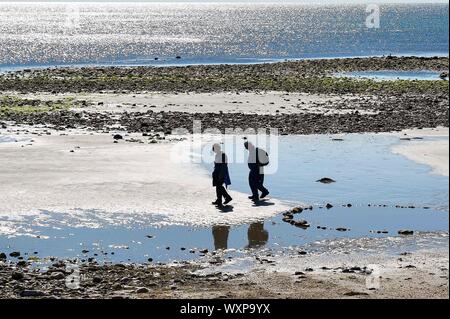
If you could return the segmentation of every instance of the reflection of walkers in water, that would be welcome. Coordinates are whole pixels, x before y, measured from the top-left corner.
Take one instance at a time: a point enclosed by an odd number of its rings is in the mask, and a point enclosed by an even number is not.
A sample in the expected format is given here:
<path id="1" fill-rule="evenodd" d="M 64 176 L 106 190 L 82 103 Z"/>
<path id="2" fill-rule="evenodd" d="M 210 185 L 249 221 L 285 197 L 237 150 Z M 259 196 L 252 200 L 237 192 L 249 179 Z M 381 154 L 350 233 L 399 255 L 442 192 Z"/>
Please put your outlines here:
<path id="1" fill-rule="evenodd" d="M 261 149 L 256 147 L 250 142 L 247 141 L 243 144 L 249 153 L 248 158 L 248 166 L 250 170 L 249 175 L 249 184 L 253 195 L 248 198 L 255 202 L 259 201 L 260 198 L 264 198 L 269 195 L 269 191 L 264 186 L 264 166 L 267 166 L 269 163 L 269 158 L 267 152 Z M 259 191 L 261 191 L 261 197 L 259 195 Z"/>
<path id="2" fill-rule="evenodd" d="M 269 234 L 264 228 L 264 222 L 257 222 L 251 224 L 248 229 L 248 248 L 256 248 L 261 247 L 267 244 L 269 238 Z"/>
<path id="3" fill-rule="evenodd" d="M 221 150 L 221 146 L 218 144 L 214 144 L 212 149 L 215 154 L 214 170 L 212 175 L 213 181 L 213 186 L 216 187 L 216 192 L 217 198 L 213 205 L 220 207 L 222 207 L 232 201 L 231 197 L 228 193 L 225 187 L 231 184 L 228 168 L 228 159 L 226 154 Z M 222 204 L 222 199 L 226 200 Z"/>
<path id="4" fill-rule="evenodd" d="M 212 232 L 214 240 L 214 244 L 215 250 L 224 250 L 228 249 L 228 238 L 230 227 L 228 226 L 215 226 L 212 228 Z"/>

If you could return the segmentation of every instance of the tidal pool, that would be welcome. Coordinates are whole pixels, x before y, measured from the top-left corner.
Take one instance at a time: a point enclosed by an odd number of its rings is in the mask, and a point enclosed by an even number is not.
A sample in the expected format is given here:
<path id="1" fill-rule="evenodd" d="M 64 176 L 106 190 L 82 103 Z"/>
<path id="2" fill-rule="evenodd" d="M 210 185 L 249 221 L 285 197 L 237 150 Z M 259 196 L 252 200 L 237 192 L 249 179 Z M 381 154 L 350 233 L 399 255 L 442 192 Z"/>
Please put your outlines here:
<path id="1" fill-rule="evenodd" d="M 443 80 L 440 76 L 441 72 L 423 70 L 421 71 L 400 71 L 385 70 L 381 71 L 367 71 L 349 72 L 345 72 L 333 74 L 337 77 L 357 78 L 362 79 L 369 79 L 377 81 L 396 80 Z M 448 76 L 444 79 L 448 80 Z"/>
<path id="2" fill-rule="evenodd" d="M 56 212 L 43 212 L 39 220 L 32 216 L 24 216 L 20 221 L 12 222 L 7 218 L 0 219 L 0 252 L 20 251 L 25 258 L 24 254 L 42 257 L 78 258 L 83 259 L 94 258 L 99 261 L 124 262 L 165 262 L 198 259 L 202 250 L 232 249 L 233 254 L 245 253 L 250 249 L 267 249 L 281 250 L 287 247 L 305 246 L 329 240 L 352 238 L 396 238 L 400 229 L 408 229 L 416 232 L 444 234 L 448 232 L 448 198 L 449 194 L 448 177 L 432 174 L 429 166 L 418 164 L 390 151 L 395 144 L 412 142 L 390 134 L 350 134 L 337 136 L 321 135 L 299 136 L 281 136 L 276 147 L 269 151 L 272 165 L 278 165 L 276 172 L 267 176 L 267 186 L 271 192 L 271 197 L 296 205 L 312 205 L 314 209 L 295 215 L 295 219 L 306 219 L 312 226 L 303 230 L 282 221 L 281 215 L 257 222 L 235 226 L 219 225 L 212 227 L 192 227 L 176 225 L 157 227 L 155 217 L 144 219 L 142 215 L 128 216 L 113 215 L 114 222 L 102 224 L 94 212 L 83 215 L 84 221 L 92 221 L 93 227 L 77 226 L 77 221 Z M 242 192 L 249 192 L 247 181 L 248 168 L 245 163 L 230 163 L 230 171 L 233 189 Z M 238 144 L 224 142 L 226 151 L 232 155 L 232 148 L 241 147 L 241 138 Z M 330 177 L 337 182 L 330 184 L 321 184 L 316 181 L 323 177 Z M 211 174 L 212 164 L 202 164 L 205 174 Z M 439 137 L 424 137 L 424 141 L 439 140 Z M 324 208 L 327 203 L 334 205 L 331 209 Z M 218 214 L 239 213 L 218 211 Z M 211 187 L 211 200 L 214 196 L 214 191 Z M 348 231 L 337 231 L 343 227 Z"/>

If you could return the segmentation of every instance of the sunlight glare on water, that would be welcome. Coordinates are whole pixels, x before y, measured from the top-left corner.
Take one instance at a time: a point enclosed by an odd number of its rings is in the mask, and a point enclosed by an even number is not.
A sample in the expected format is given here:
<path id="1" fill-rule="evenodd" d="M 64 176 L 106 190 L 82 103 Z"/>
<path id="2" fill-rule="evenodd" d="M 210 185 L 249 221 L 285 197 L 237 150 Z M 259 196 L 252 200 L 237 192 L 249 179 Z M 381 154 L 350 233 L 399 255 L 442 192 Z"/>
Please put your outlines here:
<path id="1" fill-rule="evenodd" d="M 365 6 L 312 6 L 269 4 L 209 4 L 117 3 L 111 4 L 63 3 L 0 3 L 0 66 L 31 65 L 51 65 L 89 63 L 120 63 L 151 64 L 166 63 L 178 55 L 183 56 L 183 61 L 191 63 L 263 61 L 270 59 L 351 56 L 394 54 L 435 54 L 448 55 L 448 5 L 386 5 L 382 7 L 382 23 L 380 29 L 368 29 L 365 25 L 366 14 Z"/>

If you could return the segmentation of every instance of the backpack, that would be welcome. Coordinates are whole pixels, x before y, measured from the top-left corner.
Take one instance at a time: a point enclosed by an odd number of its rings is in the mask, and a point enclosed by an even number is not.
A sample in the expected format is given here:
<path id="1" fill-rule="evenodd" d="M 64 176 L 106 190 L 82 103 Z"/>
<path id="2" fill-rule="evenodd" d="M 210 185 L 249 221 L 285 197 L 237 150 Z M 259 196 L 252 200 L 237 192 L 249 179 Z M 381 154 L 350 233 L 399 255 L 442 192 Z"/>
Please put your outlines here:
<path id="1" fill-rule="evenodd" d="M 269 164 L 269 155 L 265 150 L 257 148 L 256 153 L 257 151 L 257 162 L 259 166 L 268 166 Z"/>

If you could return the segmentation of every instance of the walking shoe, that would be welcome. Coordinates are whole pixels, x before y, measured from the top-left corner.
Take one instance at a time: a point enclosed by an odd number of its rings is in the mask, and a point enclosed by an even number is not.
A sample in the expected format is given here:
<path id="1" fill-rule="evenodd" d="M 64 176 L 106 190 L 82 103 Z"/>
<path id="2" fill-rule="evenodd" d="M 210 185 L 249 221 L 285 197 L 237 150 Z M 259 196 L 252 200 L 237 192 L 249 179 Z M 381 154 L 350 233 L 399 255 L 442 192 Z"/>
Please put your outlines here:
<path id="1" fill-rule="evenodd" d="M 268 191 L 266 191 L 262 193 L 260 197 L 262 199 L 263 199 L 271 193 Z"/>

